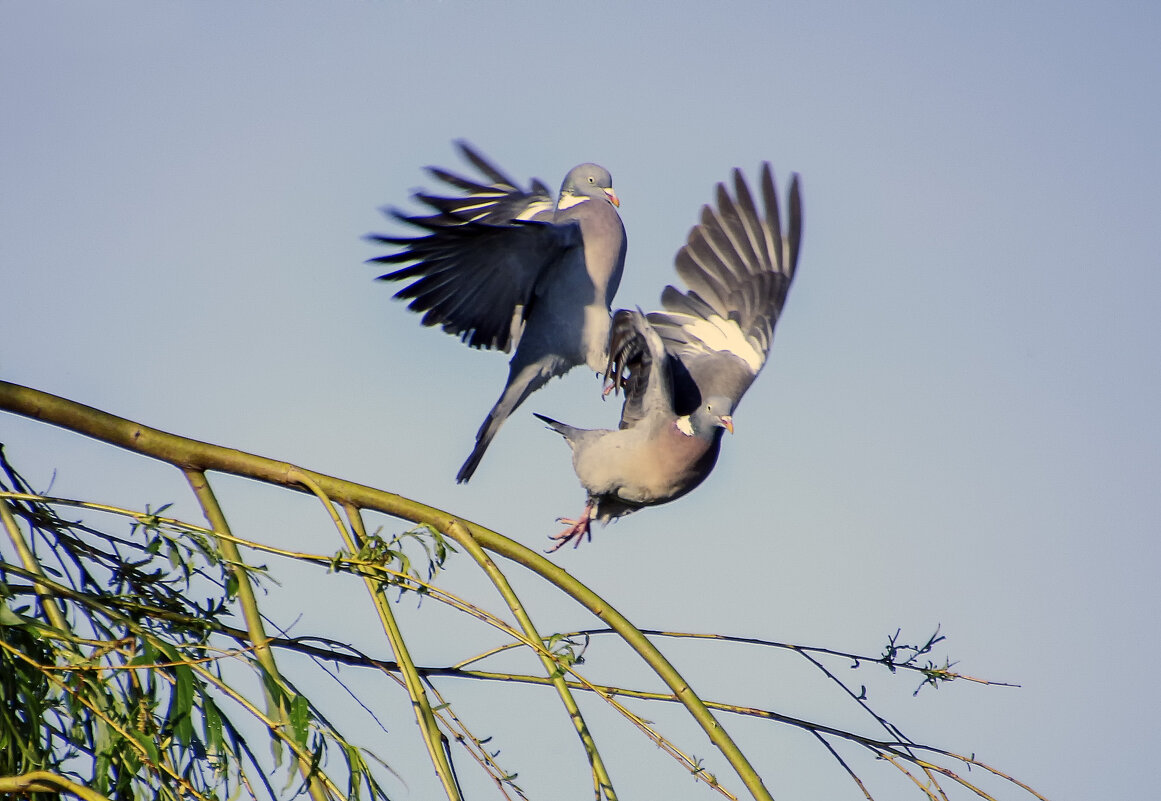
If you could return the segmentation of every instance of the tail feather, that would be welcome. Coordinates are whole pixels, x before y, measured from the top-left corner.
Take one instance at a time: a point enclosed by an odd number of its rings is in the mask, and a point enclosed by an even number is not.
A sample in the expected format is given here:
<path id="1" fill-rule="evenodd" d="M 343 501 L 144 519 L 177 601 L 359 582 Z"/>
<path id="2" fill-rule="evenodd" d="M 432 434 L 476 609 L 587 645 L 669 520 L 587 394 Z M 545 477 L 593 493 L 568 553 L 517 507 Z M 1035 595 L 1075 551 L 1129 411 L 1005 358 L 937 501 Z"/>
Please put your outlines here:
<path id="1" fill-rule="evenodd" d="M 558 421 L 538 413 L 533 413 L 533 415 L 545 423 L 551 429 L 565 437 L 569 438 L 572 433 L 578 430 L 572 426 Z"/>
<path id="2" fill-rule="evenodd" d="M 589 431 L 586 429 L 578 428 L 573 426 L 553 419 L 535 412 L 534 416 L 546 423 L 548 427 L 563 436 L 571 449 L 575 449 L 582 436 Z"/>

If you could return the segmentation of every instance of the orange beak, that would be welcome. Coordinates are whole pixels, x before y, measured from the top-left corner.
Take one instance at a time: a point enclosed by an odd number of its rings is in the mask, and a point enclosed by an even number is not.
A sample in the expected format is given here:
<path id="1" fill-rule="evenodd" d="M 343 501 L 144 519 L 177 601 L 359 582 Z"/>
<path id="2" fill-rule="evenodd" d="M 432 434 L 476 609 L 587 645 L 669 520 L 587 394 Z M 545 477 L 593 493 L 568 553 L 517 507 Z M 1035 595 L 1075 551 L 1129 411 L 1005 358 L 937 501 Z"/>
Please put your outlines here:
<path id="1" fill-rule="evenodd" d="M 620 207 L 620 201 L 614 190 L 610 187 L 611 188 L 604 188 L 603 190 L 608 197 L 610 202 L 616 207 Z"/>
<path id="2" fill-rule="evenodd" d="M 734 427 L 733 423 L 732 416 L 727 415 L 721 417 L 720 420 L 721 424 L 729 433 L 734 434 Z"/>

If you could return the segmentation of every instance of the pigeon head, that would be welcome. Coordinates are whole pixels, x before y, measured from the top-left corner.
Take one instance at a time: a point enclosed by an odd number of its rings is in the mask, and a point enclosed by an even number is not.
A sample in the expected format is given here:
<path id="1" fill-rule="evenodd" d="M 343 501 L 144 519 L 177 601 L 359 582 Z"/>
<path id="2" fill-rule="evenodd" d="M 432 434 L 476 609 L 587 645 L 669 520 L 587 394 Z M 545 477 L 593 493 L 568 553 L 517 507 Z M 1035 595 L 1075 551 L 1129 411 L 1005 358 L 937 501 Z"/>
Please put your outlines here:
<path id="1" fill-rule="evenodd" d="M 589 199 L 605 200 L 619 207 L 620 201 L 612 187 L 612 179 L 608 170 L 596 164 L 586 163 L 575 167 L 567 174 L 562 184 L 558 208 L 564 208 Z"/>
<path id="2" fill-rule="evenodd" d="M 690 435 L 708 439 L 714 435 L 716 429 L 724 429 L 733 434 L 733 424 L 732 415 L 733 403 L 729 398 L 722 396 L 716 396 L 705 399 L 699 407 L 686 418 L 679 418 L 678 427 Z"/>

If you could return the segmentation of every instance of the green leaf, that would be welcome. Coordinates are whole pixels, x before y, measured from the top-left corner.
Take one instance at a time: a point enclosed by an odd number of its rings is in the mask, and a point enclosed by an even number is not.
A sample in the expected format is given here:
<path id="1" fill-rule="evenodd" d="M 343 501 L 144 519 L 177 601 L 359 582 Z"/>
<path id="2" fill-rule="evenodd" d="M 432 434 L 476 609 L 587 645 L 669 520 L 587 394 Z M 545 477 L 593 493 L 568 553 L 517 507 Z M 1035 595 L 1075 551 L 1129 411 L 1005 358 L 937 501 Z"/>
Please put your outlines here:
<path id="1" fill-rule="evenodd" d="M 0 626 L 24 626 L 28 621 L 9 608 L 7 604 L 0 605 Z"/>
<path id="2" fill-rule="evenodd" d="M 155 738 L 145 733 L 131 730 L 130 734 L 136 742 L 138 742 L 146 752 L 146 757 L 151 766 L 157 766 L 160 762 L 160 752 Z"/>
<path id="3" fill-rule="evenodd" d="M 223 734 L 223 727 L 221 716 L 213 699 L 206 695 L 203 690 L 201 698 L 201 707 L 203 727 L 203 734 L 209 753 L 217 753 L 222 751 L 224 745 Z"/>
<path id="4" fill-rule="evenodd" d="M 306 747 L 310 716 L 310 709 L 308 699 L 300 694 L 294 696 L 290 709 L 290 722 L 295 742 L 302 747 Z"/>
<path id="5" fill-rule="evenodd" d="M 195 690 L 195 678 L 192 670 L 187 665 L 178 665 L 173 670 L 175 684 L 171 693 L 171 703 L 166 717 L 178 742 L 188 747 L 194 737 L 191 715 Z"/>

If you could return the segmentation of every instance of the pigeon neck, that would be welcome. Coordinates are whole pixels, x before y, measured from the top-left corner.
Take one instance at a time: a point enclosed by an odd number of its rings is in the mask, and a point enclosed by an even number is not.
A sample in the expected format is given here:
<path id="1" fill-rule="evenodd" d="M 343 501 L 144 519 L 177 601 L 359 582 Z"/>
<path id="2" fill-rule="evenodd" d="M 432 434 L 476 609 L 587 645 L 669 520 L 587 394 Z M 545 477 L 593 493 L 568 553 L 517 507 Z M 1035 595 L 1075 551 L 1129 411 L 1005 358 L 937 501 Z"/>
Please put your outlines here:
<path id="1" fill-rule="evenodd" d="M 560 194 L 557 205 L 557 211 L 560 212 L 571 208 L 590 199 L 586 196 L 574 193 L 570 191 L 565 191 Z"/>

